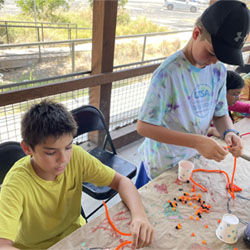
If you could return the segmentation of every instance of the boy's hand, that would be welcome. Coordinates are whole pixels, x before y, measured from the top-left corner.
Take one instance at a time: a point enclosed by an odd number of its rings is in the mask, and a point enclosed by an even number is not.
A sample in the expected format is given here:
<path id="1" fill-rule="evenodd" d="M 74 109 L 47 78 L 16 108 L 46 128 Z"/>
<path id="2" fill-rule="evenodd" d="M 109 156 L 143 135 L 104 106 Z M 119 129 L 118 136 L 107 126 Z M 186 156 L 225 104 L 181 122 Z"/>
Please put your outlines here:
<path id="1" fill-rule="evenodd" d="M 228 150 L 225 148 L 224 148 L 211 138 L 204 136 L 200 136 L 201 139 L 195 148 L 201 155 L 208 159 L 211 159 L 216 161 L 219 162 L 225 159 L 226 155 L 228 154 Z"/>
<path id="2" fill-rule="evenodd" d="M 232 132 L 228 132 L 225 137 L 225 142 L 230 146 L 229 150 L 231 154 L 232 153 L 233 156 L 238 157 L 242 155 L 243 153 L 243 146 L 241 138 L 234 133 Z"/>
<path id="3" fill-rule="evenodd" d="M 145 247 L 151 244 L 153 240 L 154 236 L 154 229 L 146 217 L 137 217 L 133 219 L 130 226 L 130 230 L 133 238 L 133 246 L 137 249 Z"/>

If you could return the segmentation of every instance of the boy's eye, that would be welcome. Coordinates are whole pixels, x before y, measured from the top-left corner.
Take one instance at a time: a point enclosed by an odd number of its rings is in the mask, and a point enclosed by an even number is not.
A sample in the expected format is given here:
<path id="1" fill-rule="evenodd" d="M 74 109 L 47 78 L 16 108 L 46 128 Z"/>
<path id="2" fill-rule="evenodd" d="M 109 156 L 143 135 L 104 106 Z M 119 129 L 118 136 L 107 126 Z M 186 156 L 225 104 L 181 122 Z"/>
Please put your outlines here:
<path id="1" fill-rule="evenodd" d="M 72 148 L 72 146 L 68 147 L 67 146 L 66 150 L 71 150 Z"/>
<path id="2" fill-rule="evenodd" d="M 46 155 L 50 155 L 50 156 L 55 154 L 55 152 L 45 152 Z"/>

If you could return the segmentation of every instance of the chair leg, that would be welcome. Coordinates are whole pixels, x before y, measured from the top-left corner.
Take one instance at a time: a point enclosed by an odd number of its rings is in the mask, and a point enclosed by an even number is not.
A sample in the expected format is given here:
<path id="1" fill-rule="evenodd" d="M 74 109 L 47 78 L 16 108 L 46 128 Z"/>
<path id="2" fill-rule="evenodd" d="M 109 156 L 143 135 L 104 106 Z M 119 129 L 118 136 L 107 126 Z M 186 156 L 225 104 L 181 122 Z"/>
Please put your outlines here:
<path id="1" fill-rule="evenodd" d="M 87 220 L 88 219 L 102 207 L 103 207 L 103 203 L 100 205 L 93 211 L 88 215 L 86 217 L 86 222 Z M 110 197 L 104 202 L 106 203 L 114 197 L 117 193 L 115 193 Z"/>

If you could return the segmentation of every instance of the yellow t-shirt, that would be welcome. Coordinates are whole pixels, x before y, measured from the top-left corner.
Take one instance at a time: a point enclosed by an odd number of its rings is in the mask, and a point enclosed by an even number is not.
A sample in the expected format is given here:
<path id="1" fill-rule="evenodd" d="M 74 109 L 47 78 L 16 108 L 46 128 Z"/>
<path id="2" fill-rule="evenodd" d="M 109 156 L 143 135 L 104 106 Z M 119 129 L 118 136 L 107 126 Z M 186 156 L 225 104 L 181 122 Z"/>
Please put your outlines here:
<path id="1" fill-rule="evenodd" d="M 242 90 L 241 92 L 240 99 L 246 101 L 250 101 L 250 73 L 247 74 L 242 77 L 245 83 L 245 85 Z"/>
<path id="2" fill-rule="evenodd" d="M 0 238 L 5 238 L 14 242 L 14 246 L 23 249 L 46 249 L 78 228 L 86 223 L 80 214 L 81 206 L 82 182 L 86 181 L 98 185 L 110 185 L 113 179 L 115 174 L 114 170 L 104 165 L 98 160 L 78 146 L 74 145 L 71 159 L 64 172 L 58 176 L 55 181 L 47 181 L 42 179 L 36 175 L 30 162 L 30 156 L 25 157 L 16 162 L 5 177 L 0 193 Z"/>

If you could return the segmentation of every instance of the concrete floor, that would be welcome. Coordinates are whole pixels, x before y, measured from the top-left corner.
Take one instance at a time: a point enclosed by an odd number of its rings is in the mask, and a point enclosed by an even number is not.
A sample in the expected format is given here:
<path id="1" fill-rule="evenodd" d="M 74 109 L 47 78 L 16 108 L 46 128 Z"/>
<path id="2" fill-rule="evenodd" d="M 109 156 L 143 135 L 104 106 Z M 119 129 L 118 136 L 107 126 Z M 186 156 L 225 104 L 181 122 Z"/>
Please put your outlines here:
<path id="1" fill-rule="evenodd" d="M 138 168 L 140 165 L 141 160 L 138 154 L 138 148 L 141 144 L 143 140 L 144 139 L 141 139 L 137 141 L 123 147 L 117 150 L 117 154 L 131 162 L 135 164 Z M 84 209 L 85 214 L 87 215 L 102 203 L 102 201 L 94 199 L 85 193 L 83 193 L 82 196 L 82 205 Z M 119 195 L 116 195 L 115 197 L 110 200 L 106 205 L 110 208 L 121 200 Z M 105 211 L 103 207 L 101 209 L 88 219 L 88 221 L 90 221 Z M 84 149 L 89 150 L 94 146 L 88 143 L 82 145 Z M 135 176 L 132 180 L 135 184 L 136 177 L 138 176 Z"/>

